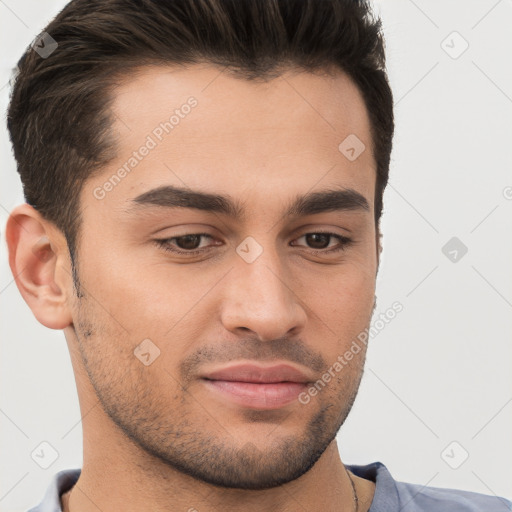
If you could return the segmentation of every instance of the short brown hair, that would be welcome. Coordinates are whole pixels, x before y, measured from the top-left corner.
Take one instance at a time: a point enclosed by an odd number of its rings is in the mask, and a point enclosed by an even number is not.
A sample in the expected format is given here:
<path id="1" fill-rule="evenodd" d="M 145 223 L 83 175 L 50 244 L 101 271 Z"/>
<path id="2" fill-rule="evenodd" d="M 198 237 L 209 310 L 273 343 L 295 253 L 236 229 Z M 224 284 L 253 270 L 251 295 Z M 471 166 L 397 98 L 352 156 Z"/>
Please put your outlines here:
<path id="1" fill-rule="evenodd" d="M 20 60 L 8 111 L 8 125 L 26 201 L 65 234 L 73 266 L 80 221 L 78 198 L 84 182 L 95 172 L 99 172 L 115 155 L 115 146 L 109 132 L 113 121 L 108 108 L 112 100 L 111 87 L 119 77 L 126 77 L 131 69 L 149 64 L 191 64 L 205 62 L 225 67 L 246 80 L 273 78 L 290 66 L 312 72 L 334 66 L 346 72 L 361 91 L 368 111 L 377 170 L 375 197 L 375 219 L 378 229 L 382 208 L 382 196 L 387 183 L 394 125 L 392 96 L 385 69 L 385 52 L 380 20 L 375 18 L 367 1 L 344 0 L 72 0 L 44 30 L 59 44 L 54 52 L 45 59 L 29 47 Z"/>

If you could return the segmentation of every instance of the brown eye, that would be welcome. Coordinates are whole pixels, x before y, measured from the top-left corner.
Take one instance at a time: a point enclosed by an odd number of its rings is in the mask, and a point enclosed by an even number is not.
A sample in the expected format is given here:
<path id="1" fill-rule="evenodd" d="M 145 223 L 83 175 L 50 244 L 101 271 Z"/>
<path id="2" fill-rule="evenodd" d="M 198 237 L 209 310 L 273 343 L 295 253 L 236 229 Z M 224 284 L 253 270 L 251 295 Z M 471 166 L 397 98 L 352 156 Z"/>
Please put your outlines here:
<path id="1" fill-rule="evenodd" d="M 200 244 L 201 235 L 194 235 L 190 234 L 192 235 L 187 235 L 175 238 L 176 244 L 180 249 L 189 250 L 193 250 L 198 248 Z"/>
<path id="2" fill-rule="evenodd" d="M 305 235 L 307 243 L 309 244 L 311 248 L 318 249 L 323 249 L 328 248 L 331 237 L 330 235 L 323 233 L 314 233 Z"/>
<path id="3" fill-rule="evenodd" d="M 328 232 L 315 232 L 313 233 L 308 233 L 298 238 L 297 240 L 304 238 L 308 248 L 323 253 L 329 253 L 343 250 L 352 243 L 351 239 L 344 236 Z M 338 240 L 338 244 L 329 248 L 332 239 Z"/>
<path id="4" fill-rule="evenodd" d="M 188 234 L 176 237 L 155 240 L 155 243 L 166 251 L 177 254 L 188 255 L 194 255 L 208 251 L 213 246 L 206 246 L 200 247 L 202 239 L 206 238 L 209 239 L 213 239 L 213 237 L 204 233 L 198 233 L 196 234 Z"/>

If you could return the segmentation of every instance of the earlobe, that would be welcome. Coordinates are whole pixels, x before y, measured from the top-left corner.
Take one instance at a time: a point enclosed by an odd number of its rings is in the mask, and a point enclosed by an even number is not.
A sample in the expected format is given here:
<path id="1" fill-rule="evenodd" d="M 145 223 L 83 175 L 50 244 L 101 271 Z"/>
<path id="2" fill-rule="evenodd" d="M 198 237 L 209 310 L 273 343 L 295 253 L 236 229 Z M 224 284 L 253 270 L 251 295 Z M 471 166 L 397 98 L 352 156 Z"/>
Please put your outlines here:
<path id="1" fill-rule="evenodd" d="M 60 231 L 43 218 L 33 207 L 27 204 L 22 204 L 15 208 L 10 215 L 6 227 L 6 236 L 9 254 L 9 264 L 17 286 L 25 301 L 39 322 L 49 328 L 56 329 L 63 329 L 72 323 L 71 312 L 68 301 L 70 297 L 69 293 L 72 289 L 71 278 L 71 272 L 63 272 L 69 265 L 69 261 L 66 241 Z"/>

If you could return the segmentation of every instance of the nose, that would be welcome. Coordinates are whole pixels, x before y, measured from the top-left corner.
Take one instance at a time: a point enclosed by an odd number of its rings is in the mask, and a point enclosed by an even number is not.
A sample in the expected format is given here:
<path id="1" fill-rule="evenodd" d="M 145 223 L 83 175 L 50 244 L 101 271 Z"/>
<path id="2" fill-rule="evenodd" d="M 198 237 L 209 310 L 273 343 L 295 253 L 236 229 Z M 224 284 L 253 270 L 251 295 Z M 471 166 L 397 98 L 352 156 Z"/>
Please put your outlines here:
<path id="1" fill-rule="evenodd" d="M 250 331 L 262 341 L 268 341 L 292 335 L 298 335 L 304 328 L 307 316 L 303 300 L 293 288 L 293 279 L 280 262 L 279 255 L 274 251 L 266 249 L 253 263 L 248 263 L 237 256 L 235 260 L 235 267 L 229 274 L 229 280 L 222 303 L 222 311 L 221 316 L 224 327 L 235 334 L 246 334 Z"/>

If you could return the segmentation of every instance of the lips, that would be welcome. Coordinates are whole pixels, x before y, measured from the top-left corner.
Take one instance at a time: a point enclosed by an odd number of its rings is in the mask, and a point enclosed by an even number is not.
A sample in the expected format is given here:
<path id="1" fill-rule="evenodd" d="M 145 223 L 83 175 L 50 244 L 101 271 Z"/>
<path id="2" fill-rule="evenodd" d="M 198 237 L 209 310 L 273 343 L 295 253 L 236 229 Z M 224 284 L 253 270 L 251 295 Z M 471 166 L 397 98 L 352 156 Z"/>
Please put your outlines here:
<path id="1" fill-rule="evenodd" d="M 285 364 L 280 364 L 266 367 L 252 364 L 238 364 L 209 372 L 202 377 L 209 380 L 216 380 L 255 383 L 269 383 L 292 382 L 306 384 L 313 380 L 304 372 L 292 366 Z"/>
<path id="2" fill-rule="evenodd" d="M 238 407 L 269 410 L 277 409 L 294 403 L 298 404 L 297 398 L 300 393 L 305 391 L 312 378 L 299 369 L 287 364 L 280 364 L 266 367 L 247 363 L 234 365 L 209 372 L 202 376 L 202 380 L 210 392 L 224 403 L 228 402 Z"/>

